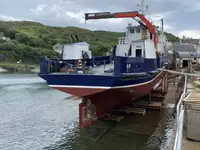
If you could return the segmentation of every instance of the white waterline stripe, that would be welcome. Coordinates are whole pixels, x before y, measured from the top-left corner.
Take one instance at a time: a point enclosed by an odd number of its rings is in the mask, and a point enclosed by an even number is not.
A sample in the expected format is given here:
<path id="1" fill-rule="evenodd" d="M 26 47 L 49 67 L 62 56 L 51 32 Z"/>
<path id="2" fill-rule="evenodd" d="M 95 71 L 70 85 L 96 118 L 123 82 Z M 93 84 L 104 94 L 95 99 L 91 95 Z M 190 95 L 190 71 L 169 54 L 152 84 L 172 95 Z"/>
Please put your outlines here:
<path id="1" fill-rule="evenodd" d="M 51 87 L 64 87 L 77 88 L 85 88 L 98 89 L 109 89 L 112 87 L 100 86 L 78 86 L 64 85 L 48 85 Z"/>

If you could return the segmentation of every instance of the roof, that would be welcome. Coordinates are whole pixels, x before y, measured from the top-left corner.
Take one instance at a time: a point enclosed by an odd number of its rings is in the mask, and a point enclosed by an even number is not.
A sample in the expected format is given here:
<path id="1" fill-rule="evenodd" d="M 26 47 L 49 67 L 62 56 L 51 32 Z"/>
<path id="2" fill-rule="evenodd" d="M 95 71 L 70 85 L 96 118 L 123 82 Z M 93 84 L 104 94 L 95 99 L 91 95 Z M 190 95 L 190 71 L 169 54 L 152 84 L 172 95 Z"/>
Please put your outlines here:
<path id="1" fill-rule="evenodd" d="M 175 43 L 177 44 L 172 44 L 172 47 L 175 51 L 180 53 L 181 52 L 190 52 L 195 53 L 196 51 L 195 46 L 194 48 L 193 44 L 187 44 Z"/>
<path id="2" fill-rule="evenodd" d="M 178 58 L 200 58 L 200 53 L 195 53 L 197 52 L 193 53 L 188 52 L 182 53 L 177 53 L 179 52 L 176 53 Z"/>
<path id="3" fill-rule="evenodd" d="M 75 42 L 76 43 L 63 44 L 66 45 L 83 45 L 87 46 L 90 45 L 86 42 Z"/>
<path id="4" fill-rule="evenodd" d="M 131 24 L 126 27 L 128 28 L 145 28 L 141 25 L 136 25 L 132 26 L 132 24 Z"/>

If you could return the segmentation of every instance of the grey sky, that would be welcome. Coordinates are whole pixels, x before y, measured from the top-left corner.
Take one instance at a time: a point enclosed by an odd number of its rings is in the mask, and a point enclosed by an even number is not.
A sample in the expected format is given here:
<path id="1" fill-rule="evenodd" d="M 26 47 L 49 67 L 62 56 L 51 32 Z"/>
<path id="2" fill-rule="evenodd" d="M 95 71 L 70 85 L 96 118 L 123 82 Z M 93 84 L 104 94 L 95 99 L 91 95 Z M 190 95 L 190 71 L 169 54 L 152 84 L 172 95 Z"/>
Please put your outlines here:
<path id="1" fill-rule="evenodd" d="M 136 5 L 142 1 L 140 0 L 103 0 L 99 1 L 91 0 L 0 0 L 0 19 L 5 20 L 28 20 L 40 22 L 47 25 L 60 26 L 77 26 L 86 28 L 91 29 L 100 29 L 118 31 L 124 31 L 124 30 L 128 22 L 135 24 L 132 19 L 110 19 L 94 21 L 89 21 L 85 25 L 84 18 L 84 13 L 87 12 L 110 11 L 110 12 L 123 11 L 131 11 L 138 10 Z M 179 36 L 184 35 L 192 37 L 200 38 L 200 19 L 198 19 L 200 14 L 200 0 L 145 0 L 145 4 L 149 5 L 149 12 L 155 24 L 159 24 L 159 19 L 164 18 L 165 28 L 166 31 L 171 32 Z"/>

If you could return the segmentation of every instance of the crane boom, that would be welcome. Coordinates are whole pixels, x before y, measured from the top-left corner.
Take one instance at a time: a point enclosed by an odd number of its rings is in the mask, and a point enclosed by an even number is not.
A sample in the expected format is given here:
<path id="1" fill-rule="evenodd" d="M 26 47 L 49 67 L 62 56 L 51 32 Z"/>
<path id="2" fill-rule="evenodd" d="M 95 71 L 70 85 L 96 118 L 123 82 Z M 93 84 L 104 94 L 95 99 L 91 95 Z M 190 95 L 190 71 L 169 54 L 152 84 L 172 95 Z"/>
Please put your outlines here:
<path id="1" fill-rule="evenodd" d="M 116 18 L 133 18 L 137 17 L 140 18 L 149 31 L 152 33 L 154 42 L 154 46 L 156 51 L 156 54 L 158 54 L 158 51 L 157 42 L 158 44 L 156 32 L 153 25 L 149 22 L 143 14 L 138 13 L 138 11 L 133 11 L 131 12 L 119 12 L 113 13 L 107 12 L 91 13 L 85 13 L 85 20 L 97 19 L 101 19 Z"/>

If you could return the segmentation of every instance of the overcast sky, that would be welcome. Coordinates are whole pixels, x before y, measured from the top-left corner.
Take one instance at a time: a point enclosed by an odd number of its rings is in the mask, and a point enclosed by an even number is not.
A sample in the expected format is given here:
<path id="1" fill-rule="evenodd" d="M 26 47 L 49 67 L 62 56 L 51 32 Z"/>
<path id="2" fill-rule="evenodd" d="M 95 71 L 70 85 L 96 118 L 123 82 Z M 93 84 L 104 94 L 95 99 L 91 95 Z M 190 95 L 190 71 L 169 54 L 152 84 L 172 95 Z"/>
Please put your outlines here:
<path id="1" fill-rule="evenodd" d="M 135 23 L 134 19 L 108 19 L 102 20 L 88 21 L 85 25 L 84 13 L 89 12 L 97 12 L 101 11 L 112 12 L 129 11 L 133 11 L 138 10 L 137 4 L 142 2 L 139 0 L 77 0 L 0 0 L 0 20 L 26 20 L 39 22 L 43 24 L 55 26 L 76 26 L 90 29 L 92 30 L 97 29 L 115 31 L 124 31 L 128 23 Z M 164 18 L 164 25 L 165 31 L 170 32 L 179 36 L 185 35 L 189 37 L 200 38 L 200 0 L 144 0 L 145 4 L 149 6 L 148 12 L 150 12 L 145 14 L 152 19 L 158 26 L 160 18 Z"/>

